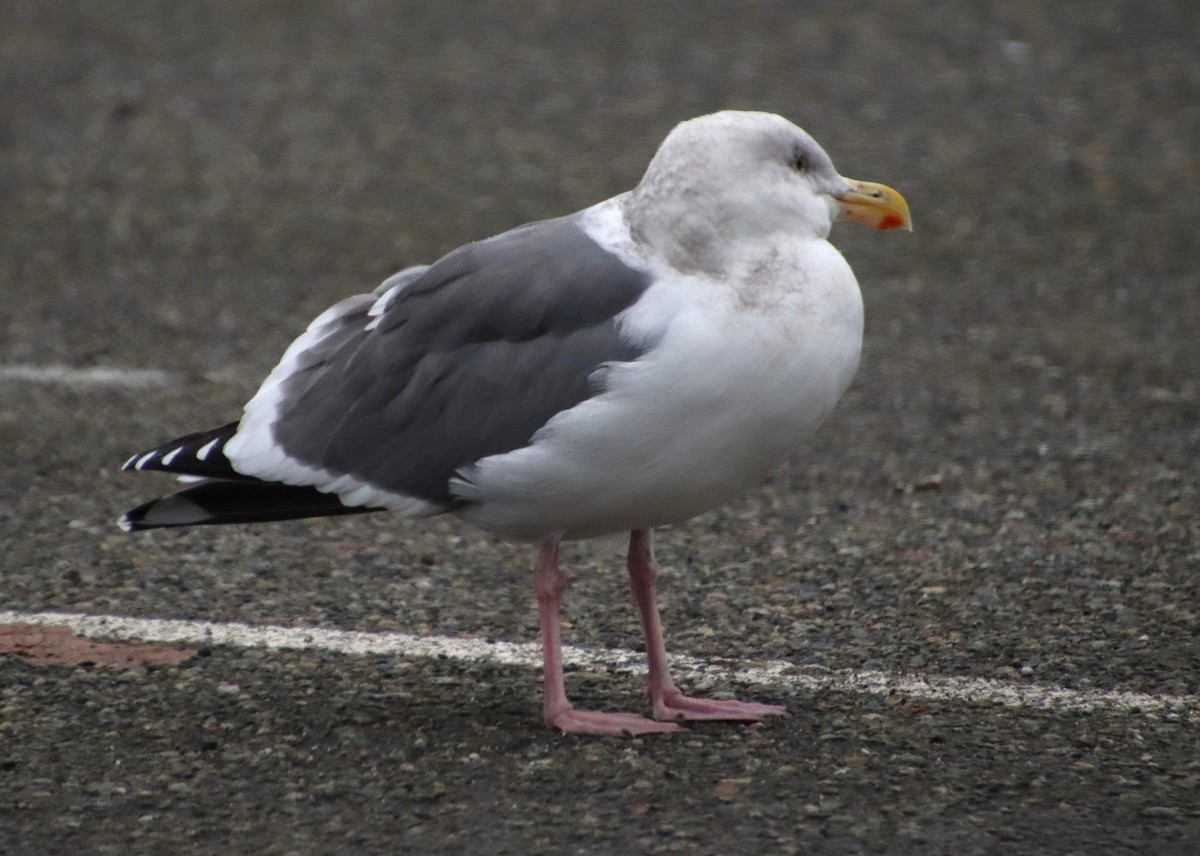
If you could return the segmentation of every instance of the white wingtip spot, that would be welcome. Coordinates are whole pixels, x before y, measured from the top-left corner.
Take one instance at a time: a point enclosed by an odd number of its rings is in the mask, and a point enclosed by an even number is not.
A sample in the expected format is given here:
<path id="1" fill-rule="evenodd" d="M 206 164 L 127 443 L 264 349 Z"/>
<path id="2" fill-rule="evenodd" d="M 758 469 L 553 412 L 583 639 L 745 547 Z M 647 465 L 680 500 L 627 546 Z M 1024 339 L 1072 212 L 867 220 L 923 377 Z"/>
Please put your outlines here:
<path id="1" fill-rule="evenodd" d="M 121 467 L 122 471 L 127 471 L 133 468 L 134 465 L 139 456 L 138 454 L 133 454 Z"/>
<path id="2" fill-rule="evenodd" d="M 122 515 L 116 522 L 121 529 L 126 532 L 132 532 L 134 528 L 132 522 L 127 515 Z"/>
<path id="3" fill-rule="evenodd" d="M 142 470 L 149 461 L 153 459 L 156 453 L 155 451 L 151 451 L 142 456 L 134 465 L 134 469 Z"/>
<path id="4" fill-rule="evenodd" d="M 197 451 L 196 456 L 200 461 L 206 461 L 215 447 L 220 441 L 221 438 L 216 438 L 203 446 Z"/>
<path id="5" fill-rule="evenodd" d="M 170 466 L 176 457 L 184 450 L 182 446 L 174 449 L 162 458 L 162 466 Z"/>

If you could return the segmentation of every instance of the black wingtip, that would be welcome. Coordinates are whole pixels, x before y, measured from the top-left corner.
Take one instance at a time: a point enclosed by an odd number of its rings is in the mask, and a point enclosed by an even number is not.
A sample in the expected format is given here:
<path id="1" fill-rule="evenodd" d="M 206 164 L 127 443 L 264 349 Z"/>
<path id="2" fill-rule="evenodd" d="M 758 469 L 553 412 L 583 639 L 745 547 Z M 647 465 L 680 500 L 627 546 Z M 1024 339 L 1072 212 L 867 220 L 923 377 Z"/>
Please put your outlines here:
<path id="1" fill-rule="evenodd" d="M 381 510 L 377 508 L 344 506 L 337 496 L 320 492 L 313 488 L 269 483 L 237 481 L 210 481 L 204 482 L 171 495 L 150 501 L 127 512 L 117 522 L 124 531 L 131 532 L 152 529 L 224 524 L 263 522 L 355 514 Z"/>
<path id="2" fill-rule="evenodd" d="M 191 500 L 186 495 L 188 491 L 182 492 L 150 501 L 126 512 L 117 522 L 121 529 L 127 532 L 142 531 L 157 528 L 168 528 L 201 525 L 217 522 L 213 513 L 200 504 Z"/>
<path id="3" fill-rule="evenodd" d="M 224 453 L 225 444 L 236 434 L 239 422 L 232 422 L 220 427 L 184 436 L 152 449 L 133 455 L 122 466 L 122 471 L 158 471 L 216 479 L 252 479 L 237 472 Z"/>

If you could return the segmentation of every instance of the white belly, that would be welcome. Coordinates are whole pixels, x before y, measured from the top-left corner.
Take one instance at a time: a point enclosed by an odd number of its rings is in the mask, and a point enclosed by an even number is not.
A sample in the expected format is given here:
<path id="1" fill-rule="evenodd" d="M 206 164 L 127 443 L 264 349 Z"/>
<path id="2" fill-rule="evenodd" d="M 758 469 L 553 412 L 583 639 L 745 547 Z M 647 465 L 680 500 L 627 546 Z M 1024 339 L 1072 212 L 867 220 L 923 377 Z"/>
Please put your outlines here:
<path id="1" fill-rule="evenodd" d="M 701 300 L 678 289 L 696 285 L 675 283 L 656 305 L 651 299 L 642 310 L 671 318 L 655 347 L 637 362 L 617 365 L 609 374 L 605 392 L 553 418 L 525 448 L 479 461 L 455 491 L 472 502 L 460 514 L 480 528 L 517 539 L 584 538 L 618 531 L 678 523 L 721 504 L 756 483 L 829 415 L 857 369 L 861 344 L 862 304 L 856 281 L 836 250 L 821 242 L 833 256 L 829 263 L 833 275 L 816 285 L 804 283 L 757 306 L 747 307 L 734 293 L 708 292 Z M 633 307 L 628 323 L 633 332 L 659 323 Z"/>

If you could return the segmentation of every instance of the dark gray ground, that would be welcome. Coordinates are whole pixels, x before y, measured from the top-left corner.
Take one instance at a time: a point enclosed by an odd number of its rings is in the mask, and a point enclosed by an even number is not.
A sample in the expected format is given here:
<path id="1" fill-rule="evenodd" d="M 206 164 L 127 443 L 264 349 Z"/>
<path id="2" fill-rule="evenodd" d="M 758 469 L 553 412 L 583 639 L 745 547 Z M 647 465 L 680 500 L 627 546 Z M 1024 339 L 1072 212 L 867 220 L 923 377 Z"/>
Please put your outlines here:
<path id="1" fill-rule="evenodd" d="M 659 538 L 669 644 L 691 654 L 1174 694 L 1200 690 L 1199 345 L 1200 7 L 1191 2 L 1013 2 L 992 13 L 967 3 L 612 3 L 2 3 L 0 19 L 0 363 L 170 369 L 180 385 L 148 392 L 0 384 L 0 606 L 517 639 L 535 637 L 530 548 L 502 545 L 454 524 L 410 525 L 385 517 L 126 537 L 110 521 L 170 482 L 116 473 L 131 451 L 232 418 L 291 338 L 326 304 L 475 237 L 578 208 L 629 187 L 675 121 L 725 106 L 779 111 L 815 133 L 845 175 L 893 183 L 910 199 L 917 231 L 909 236 L 839 227 L 835 236 L 863 282 L 868 315 L 863 371 L 831 423 L 760 491 Z M 7 853 L 1194 853 L 1200 851 L 1200 736 L 1195 723 L 1100 711 L 1070 715 L 854 695 L 778 696 L 792 714 L 767 726 L 700 725 L 689 736 L 628 742 L 557 736 L 538 725 L 537 673 L 523 669 L 217 649 L 183 667 L 117 673 L 0 661 L 0 852 Z M 634 647 L 640 640 L 618 559 L 583 547 L 567 551 L 582 578 L 568 599 L 569 642 Z M 569 676 L 579 703 L 636 707 L 638 689 L 627 677 Z M 900 492 L 938 473 L 940 490 Z"/>

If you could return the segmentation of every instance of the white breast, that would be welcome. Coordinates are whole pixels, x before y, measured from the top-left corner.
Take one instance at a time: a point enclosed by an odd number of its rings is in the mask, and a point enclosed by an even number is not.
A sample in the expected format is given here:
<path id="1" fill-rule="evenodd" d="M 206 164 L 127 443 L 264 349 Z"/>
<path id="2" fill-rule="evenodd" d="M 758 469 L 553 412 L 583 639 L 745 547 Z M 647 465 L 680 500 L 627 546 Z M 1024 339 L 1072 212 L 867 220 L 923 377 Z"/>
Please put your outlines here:
<path id="1" fill-rule="evenodd" d="M 455 489 L 472 503 L 461 514 L 483 529 L 518 538 L 577 538 L 680 522 L 714 507 L 756 483 L 827 417 L 857 370 L 862 337 L 862 305 L 857 283 L 841 255 L 827 242 L 812 240 L 770 248 L 768 264 L 756 263 L 725 281 L 656 270 L 655 285 L 620 319 L 623 331 L 634 339 L 656 342 L 642 359 L 613 367 L 606 378 L 607 391 L 553 418 L 524 449 L 482 460 Z"/>

